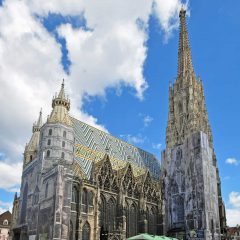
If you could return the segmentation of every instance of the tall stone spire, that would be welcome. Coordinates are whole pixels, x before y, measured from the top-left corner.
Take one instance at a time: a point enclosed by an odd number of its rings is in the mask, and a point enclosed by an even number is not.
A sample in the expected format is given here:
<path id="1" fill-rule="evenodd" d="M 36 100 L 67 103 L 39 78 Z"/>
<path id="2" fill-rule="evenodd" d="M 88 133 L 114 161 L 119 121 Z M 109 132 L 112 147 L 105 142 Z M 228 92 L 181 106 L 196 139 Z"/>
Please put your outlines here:
<path id="1" fill-rule="evenodd" d="M 173 147 L 177 145 L 182 144 L 186 137 L 193 133 L 198 131 L 202 131 L 208 135 L 210 145 L 212 145 L 212 135 L 211 130 L 208 119 L 202 82 L 200 79 L 197 79 L 193 69 L 191 53 L 190 46 L 188 38 L 188 33 L 186 21 L 186 11 L 183 7 L 179 13 L 180 23 L 179 45 L 178 56 L 178 69 L 177 78 L 173 86 L 169 86 L 169 106 L 168 125 L 166 135 L 166 139 L 167 147 Z"/>
<path id="2" fill-rule="evenodd" d="M 165 189 L 165 216 L 166 229 L 169 235 L 173 235 L 179 238 L 183 238 L 183 232 L 185 236 L 190 236 L 193 229 L 197 234 L 202 239 L 221 239 L 220 232 L 220 227 L 223 235 L 226 224 L 224 210 L 224 205 L 221 195 L 221 184 L 212 142 L 212 134 L 208 118 L 206 107 L 202 81 L 196 78 L 193 67 L 186 21 L 186 10 L 182 8 L 179 15 L 180 21 L 180 28 L 178 58 L 178 69 L 176 81 L 169 88 L 169 107 L 168 124 L 166 132 L 166 148 L 162 154 L 162 178 Z"/>
<path id="3" fill-rule="evenodd" d="M 70 109 L 70 100 L 65 96 L 64 83 L 64 78 L 63 80 L 60 91 L 53 99 L 52 102 L 52 107 L 53 109 L 50 116 L 47 121 L 49 123 L 60 123 L 68 125 L 72 125 L 72 123 L 68 113 Z"/>
<path id="4" fill-rule="evenodd" d="M 192 66 L 191 50 L 189 44 L 188 33 L 186 21 L 186 10 L 182 7 L 179 14 L 180 22 L 180 29 L 179 40 L 178 59 L 178 77 L 184 77 L 186 73 L 194 74 L 192 73 L 194 73 L 193 64 Z"/>

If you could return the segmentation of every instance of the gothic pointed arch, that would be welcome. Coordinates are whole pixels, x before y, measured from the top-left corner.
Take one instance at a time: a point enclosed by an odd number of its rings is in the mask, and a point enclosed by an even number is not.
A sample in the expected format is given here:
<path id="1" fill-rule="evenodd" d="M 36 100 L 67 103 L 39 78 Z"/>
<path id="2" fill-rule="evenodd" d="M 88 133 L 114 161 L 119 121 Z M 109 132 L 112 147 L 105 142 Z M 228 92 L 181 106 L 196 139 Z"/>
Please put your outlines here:
<path id="1" fill-rule="evenodd" d="M 126 168 L 125 166 L 125 171 L 122 178 L 121 183 L 123 190 L 129 194 L 130 195 L 132 195 L 133 189 L 132 189 L 135 184 L 135 179 L 133 173 L 132 167 L 131 164 L 127 163 Z"/>
<path id="2" fill-rule="evenodd" d="M 137 235 L 138 229 L 138 212 L 137 205 L 134 203 L 133 202 L 130 208 L 129 217 L 129 224 L 131 224 L 130 231 L 129 235 L 132 236 Z"/>
<path id="3" fill-rule="evenodd" d="M 151 177 L 148 169 L 147 171 L 144 178 L 142 187 L 142 191 L 144 194 L 144 196 L 150 200 L 151 196 L 152 186 L 152 182 Z"/>
<path id="4" fill-rule="evenodd" d="M 107 205 L 107 218 L 108 226 L 108 230 L 111 234 L 116 228 L 116 224 L 117 222 L 116 219 L 117 214 L 116 210 L 117 212 L 116 202 L 114 198 L 112 197 L 111 197 L 108 202 Z"/>
<path id="5" fill-rule="evenodd" d="M 100 229 L 103 229 L 101 230 L 106 231 L 107 225 L 106 223 L 107 219 L 107 206 L 106 199 L 103 194 L 100 195 L 99 210 L 99 225 Z"/>
<path id="6" fill-rule="evenodd" d="M 157 228 L 156 230 L 157 222 L 157 211 L 156 207 L 152 206 L 149 210 L 148 223 L 148 233 L 153 234 L 151 235 L 156 235 Z"/>
<path id="7" fill-rule="evenodd" d="M 89 221 L 86 221 L 83 226 L 82 231 L 82 240 L 90 240 L 91 232 L 91 228 L 89 223 L 87 222 Z"/>
<path id="8" fill-rule="evenodd" d="M 106 153 L 105 155 L 102 162 L 101 163 L 101 168 L 100 166 L 101 171 L 101 175 L 103 176 L 107 176 L 107 175 L 109 176 L 113 174 L 113 171 L 111 163 L 110 158 Z"/>
<path id="9" fill-rule="evenodd" d="M 136 203 L 128 204 L 127 202 L 126 207 L 126 237 L 129 237 L 137 235 L 138 231 L 138 210 L 137 205 Z"/>

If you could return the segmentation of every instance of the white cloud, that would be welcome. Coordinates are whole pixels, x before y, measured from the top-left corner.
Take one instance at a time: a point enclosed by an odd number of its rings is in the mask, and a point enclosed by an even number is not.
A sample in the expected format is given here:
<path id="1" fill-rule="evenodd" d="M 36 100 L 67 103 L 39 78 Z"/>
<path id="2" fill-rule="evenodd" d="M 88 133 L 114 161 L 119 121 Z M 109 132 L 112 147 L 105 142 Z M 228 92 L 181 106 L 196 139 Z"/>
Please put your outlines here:
<path id="1" fill-rule="evenodd" d="M 12 203 L 8 202 L 4 202 L 0 200 L 0 214 L 1 214 L 9 210 L 11 213 L 12 209 Z"/>
<path id="2" fill-rule="evenodd" d="M 235 166 L 239 165 L 239 161 L 235 158 L 229 158 L 227 159 L 226 159 L 225 163 L 232 165 L 236 165 Z"/>
<path id="3" fill-rule="evenodd" d="M 148 127 L 153 120 L 153 118 L 151 116 L 147 115 L 145 116 L 144 116 L 143 120 L 145 128 L 146 127 Z"/>
<path id="4" fill-rule="evenodd" d="M 152 144 L 153 149 L 155 149 L 160 150 L 162 146 L 162 144 L 160 143 L 153 144 L 155 143 Z"/>
<path id="5" fill-rule="evenodd" d="M 235 227 L 237 224 L 240 225 L 240 209 L 226 209 L 226 215 L 227 221 L 227 225 L 231 227 Z"/>
<path id="6" fill-rule="evenodd" d="M 237 226 L 235 225 L 240 224 L 240 192 L 234 192 L 234 191 L 229 194 L 229 205 L 230 207 L 226 209 L 227 225 L 230 226 Z"/>
<path id="7" fill-rule="evenodd" d="M 0 160 L 0 177 L 1 175 L 0 188 L 1 188 L 7 191 L 12 192 L 18 192 L 19 190 L 19 186 L 21 182 L 22 164 L 20 163 L 16 163 L 10 164 L 5 162 L 1 162 Z"/>
<path id="8" fill-rule="evenodd" d="M 121 136 L 120 134 L 120 137 L 127 141 L 129 143 L 134 145 L 135 144 L 142 144 L 148 139 L 140 134 L 135 135 L 127 134 L 126 135 L 122 134 Z"/>
<path id="9" fill-rule="evenodd" d="M 71 114 L 82 120 L 105 130 L 103 126 L 99 125 L 98 120 L 82 110 L 85 95 L 94 96 L 99 95 L 104 97 L 106 89 L 112 87 L 120 90 L 122 86 L 129 86 L 136 90 L 137 97 L 142 99 L 148 84 L 143 75 L 143 67 L 147 52 L 146 42 L 148 38 L 147 30 L 149 17 L 152 12 L 152 5 L 155 1 L 154 8 L 163 30 L 168 34 L 175 26 L 180 4 L 180 0 L 171 0 L 165 1 L 161 0 L 105 1 L 90 0 L 86 1 L 73 0 L 70 5 L 68 0 L 39 1 L 25 0 L 21 1 L 11 0 L 5 0 L 0 8 L 0 99 L 1 107 L 0 130 L 1 134 L 0 141 L 0 151 L 5 157 L 3 165 L 22 161 L 22 155 L 24 147 L 30 136 L 32 123 L 36 120 L 39 110 L 42 106 L 45 117 L 51 110 L 51 101 L 53 93 L 59 90 L 61 79 L 66 78 L 66 87 L 71 99 Z M 74 29 L 68 24 L 61 25 L 57 30 L 60 36 L 65 38 L 69 59 L 71 63 L 69 76 L 65 74 L 61 61 L 62 54 L 60 45 L 52 34 L 47 31 L 41 21 L 42 17 L 47 16 L 50 12 L 68 16 L 84 15 L 88 30 L 82 28 Z"/>
<path id="10" fill-rule="evenodd" d="M 183 4 L 178 0 L 173 0 L 169 1 L 163 0 L 155 0 L 155 7 L 154 9 L 157 17 L 158 17 L 161 28 L 166 32 L 165 38 L 168 39 L 170 35 L 172 32 L 172 30 L 178 26 L 178 17 L 179 11 Z M 188 4 L 188 0 L 185 5 L 185 8 L 187 8 Z"/>
<path id="11" fill-rule="evenodd" d="M 238 192 L 231 192 L 229 196 L 229 201 L 231 205 L 232 203 L 233 208 L 234 207 L 240 208 L 240 193 Z"/>

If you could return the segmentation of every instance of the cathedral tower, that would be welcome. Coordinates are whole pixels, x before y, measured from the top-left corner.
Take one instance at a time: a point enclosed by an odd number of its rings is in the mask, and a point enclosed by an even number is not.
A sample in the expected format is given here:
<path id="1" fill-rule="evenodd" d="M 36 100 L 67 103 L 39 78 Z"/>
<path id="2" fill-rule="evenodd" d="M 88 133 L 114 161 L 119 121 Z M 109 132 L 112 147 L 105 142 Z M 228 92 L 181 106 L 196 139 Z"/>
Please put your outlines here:
<path id="1" fill-rule="evenodd" d="M 41 142 L 41 150 L 43 154 L 43 168 L 48 168 L 55 164 L 57 164 L 61 161 L 69 164 L 73 162 L 74 142 L 74 134 L 71 119 L 69 115 L 70 105 L 70 100 L 65 96 L 64 83 L 64 79 L 60 91 L 52 100 L 52 111 L 42 129 Z"/>
<path id="2" fill-rule="evenodd" d="M 69 227 L 71 203 L 72 173 L 71 168 L 74 158 L 74 133 L 72 121 L 69 115 L 70 105 L 70 100 L 66 97 L 64 87 L 64 80 L 63 82 L 60 91 L 52 100 L 52 111 L 46 122 L 41 129 L 40 148 L 40 160 L 42 164 L 41 193 L 40 201 L 42 201 L 39 208 L 39 217 L 38 224 L 41 226 L 38 231 L 39 239 L 45 239 L 44 237 L 48 236 L 48 239 L 69 239 Z"/>
<path id="3" fill-rule="evenodd" d="M 179 50 L 178 48 L 178 68 L 177 77 L 175 83 L 169 87 L 169 108 L 168 123 L 166 133 L 166 149 L 162 154 L 162 176 L 165 187 L 166 211 L 165 221 L 167 234 L 175 236 L 191 238 L 195 237 L 203 239 L 220 239 L 220 220 L 219 213 L 219 206 L 224 207 L 221 197 L 219 176 L 214 153 L 211 128 L 208 119 L 202 81 L 196 78 L 192 62 L 191 51 L 189 44 L 187 27 L 186 22 L 186 10 L 182 8 L 179 15 L 180 21 Z"/>

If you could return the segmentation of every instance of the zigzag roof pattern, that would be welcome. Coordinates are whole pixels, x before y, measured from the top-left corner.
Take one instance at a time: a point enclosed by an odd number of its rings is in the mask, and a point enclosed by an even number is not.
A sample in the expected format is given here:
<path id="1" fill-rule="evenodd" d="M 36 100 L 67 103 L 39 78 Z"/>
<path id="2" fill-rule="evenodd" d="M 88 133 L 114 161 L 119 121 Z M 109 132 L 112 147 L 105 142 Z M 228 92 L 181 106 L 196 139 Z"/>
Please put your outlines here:
<path id="1" fill-rule="evenodd" d="M 159 179 L 160 173 L 160 164 L 156 157 L 152 154 L 134 146 L 128 143 L 109 134 L 87 124 L 72 117 L 71 118 L 72 122 L 75 133 L 75 160 L 80 166 L 83 172 L 87 177 L 89 179 L 91 175 L 93 164 L 101 161 L 106 153 L 109 155 L 113 170 L 119 170 L 125 167 L 126 163 L 131 163 L 133 170 L 134 174 L 136 177 L 143 174 L 148 168 L 151 175 L 154 179 Z"/>

